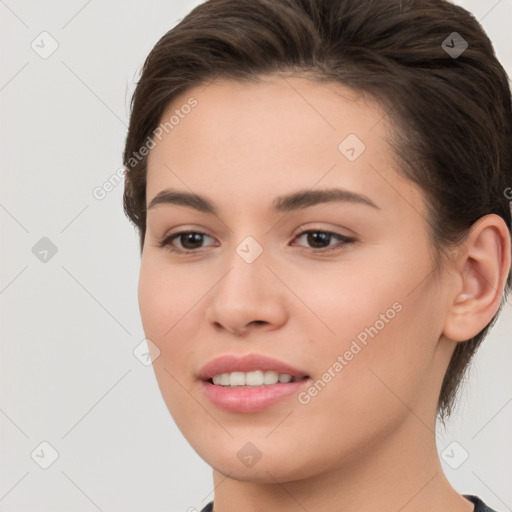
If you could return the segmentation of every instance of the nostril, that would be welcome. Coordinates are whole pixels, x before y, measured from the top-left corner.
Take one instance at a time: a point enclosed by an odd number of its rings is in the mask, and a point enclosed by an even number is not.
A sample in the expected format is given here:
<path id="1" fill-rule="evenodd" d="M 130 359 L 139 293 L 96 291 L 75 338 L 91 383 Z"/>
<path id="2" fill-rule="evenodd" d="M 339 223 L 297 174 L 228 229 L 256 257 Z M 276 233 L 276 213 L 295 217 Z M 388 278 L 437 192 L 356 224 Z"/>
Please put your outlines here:
<path id="1" fill-rule="evenodd" d="M 265 324 L 268 322 L 260 320 L 256 320 L 256 321 L 249 322 L 252 324 L 256 324 L 258 325 Z"/>

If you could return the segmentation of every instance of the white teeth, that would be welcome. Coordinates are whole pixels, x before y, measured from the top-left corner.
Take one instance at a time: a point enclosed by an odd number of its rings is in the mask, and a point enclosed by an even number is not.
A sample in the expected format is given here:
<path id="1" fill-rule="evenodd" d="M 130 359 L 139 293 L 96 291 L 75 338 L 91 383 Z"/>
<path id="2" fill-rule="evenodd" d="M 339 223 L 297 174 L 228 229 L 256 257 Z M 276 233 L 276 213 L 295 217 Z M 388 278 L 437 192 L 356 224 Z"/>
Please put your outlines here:
<path id="1" fill-rule="evenodd" d="M 277 372 L 273 371 L 266 371 L 264 376 L 264 380 L 263 384 L 268 385 L 270 385 L 278 383 L 279 379 L 279 375 Z"/>
<path id="2" fill-rule="evenodd" d="M 263 371 L 259 370 L 248 372 L 245 374 L 243 374 L 245 379 L 244 383 L 242 385 L 254 386 L 258 386 L 263 384 L 264 382 L 264 375 Z"/>
<path id="3" fill-rule="evenodd" d="M 215 376 L 218 377 L 219 377 L 219 381 L 217 384 L 225 386 L 229 386 L 230 384 L 230 377 L 229 373 L 224 373 L 219 375 Z"/>
<path id="4" fill-rule="evenodd" d="M 245 376 L 244 372 L 233 372 L 229 375 L 230 381 L 230 386 L 241 386 L 245 385 Z"/>
<path id="5" fill-rule="evenodd" d="M 213 382 L 215 385 L 228 386 L 255 386 L 270 385 L 278 383 L 286 383 L 290 382 L 294 379 L 291 375 L 270 370 L 266 371 L 258 370 L 247 372 L 235 372 L 218 374 L 213 377 Z"/>

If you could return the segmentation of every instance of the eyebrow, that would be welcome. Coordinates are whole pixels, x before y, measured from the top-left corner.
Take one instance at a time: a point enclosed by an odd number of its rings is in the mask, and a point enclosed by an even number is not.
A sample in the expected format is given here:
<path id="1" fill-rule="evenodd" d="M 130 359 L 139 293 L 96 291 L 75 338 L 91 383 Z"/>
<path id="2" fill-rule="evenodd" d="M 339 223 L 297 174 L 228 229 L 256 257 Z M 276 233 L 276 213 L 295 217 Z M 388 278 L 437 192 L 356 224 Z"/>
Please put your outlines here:
<path id="1" fill-rule="evenodd" d="M 302 190 L 275 198 L 271 205 L 271 211 L 278 213 L 294 211 L 314 206 L 319 204 L 336 202 L 362 204 L 373 208 L 380 209 L 370 198 L 364 195 L 340 188 L 332 188 L 320 190 Z M 189 207 L 197 210 L 201 212 L 218 215 L 218 210 L 209 199 L 200 195 L 171 189 L 166 189 L 159 192 L 151 201 L 148 207 L 149 210 L 160 204 L 171 204 Z"/>

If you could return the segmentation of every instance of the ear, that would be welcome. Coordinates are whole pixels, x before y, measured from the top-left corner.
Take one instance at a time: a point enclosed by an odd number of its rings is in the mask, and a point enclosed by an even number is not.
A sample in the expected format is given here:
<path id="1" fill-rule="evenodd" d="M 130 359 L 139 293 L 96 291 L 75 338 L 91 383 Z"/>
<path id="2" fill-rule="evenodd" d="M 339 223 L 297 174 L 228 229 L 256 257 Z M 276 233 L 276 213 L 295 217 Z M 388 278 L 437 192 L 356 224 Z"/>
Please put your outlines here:
<path id="1" fill-rule="evenodd" d="M 489 323 L 499 307 L 511 264 L 511 241 L 509 232 L 506 224 L 502 218 L 494 214 L 490 214 L 481 218 L 472 226 L 466 239 L 459 250 L 455 265 L 457 274 L 454 288 L 448 304 L 449 310 L 445 320 L 443 334 L 448 338 L 454 341 L 465 341 L 475 336 Z"/>

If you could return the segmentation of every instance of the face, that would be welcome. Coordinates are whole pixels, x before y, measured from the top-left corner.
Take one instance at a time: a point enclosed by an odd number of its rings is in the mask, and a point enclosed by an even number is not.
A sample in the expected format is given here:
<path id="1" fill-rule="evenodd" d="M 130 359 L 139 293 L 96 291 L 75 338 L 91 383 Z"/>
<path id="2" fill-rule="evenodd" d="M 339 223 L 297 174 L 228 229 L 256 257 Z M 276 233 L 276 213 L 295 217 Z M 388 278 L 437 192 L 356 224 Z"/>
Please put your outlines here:
<path id="1" fill-rule="evenodd" d="M 221 80 L 187 90 L 166 109 L 162 122 L 178 114 L 172 129 L 165 129 L 148 156 L 147 195 L 147 226 L 140 271 L 139 302 L 144 332 L 150 341 L 154 369 L 163 398 L 178 427 L 199 455 L 213 468 L 238 480 L 283 481 L 309 477 L 360 461 L 398 434 L 417 435 L 418 417 L 433 425 L 436 401 L 447 358 L 440 345 L 446 296 L 432 269 L 424 199 L 419 189 L 396 172 L 396 161 L 388 142 L 389 120 L 380 106 L 342 86 L 275 76 L 250 85 Z M 248 355 L 267 356 L 287 367 L 250 359 L 247 366 L 218 366 L 205 376 L 204 365 L 224 355 L 240 358 Z M 296 382 L 261 385 L 257 370 L 295 374 Z M 231 373 L 227 381 L 213 384 L 202 379 L 234 369 L 252 373 Z M 225 384 L 241 385 L 245 375 L 254 386 L 229 388 Z"/>

